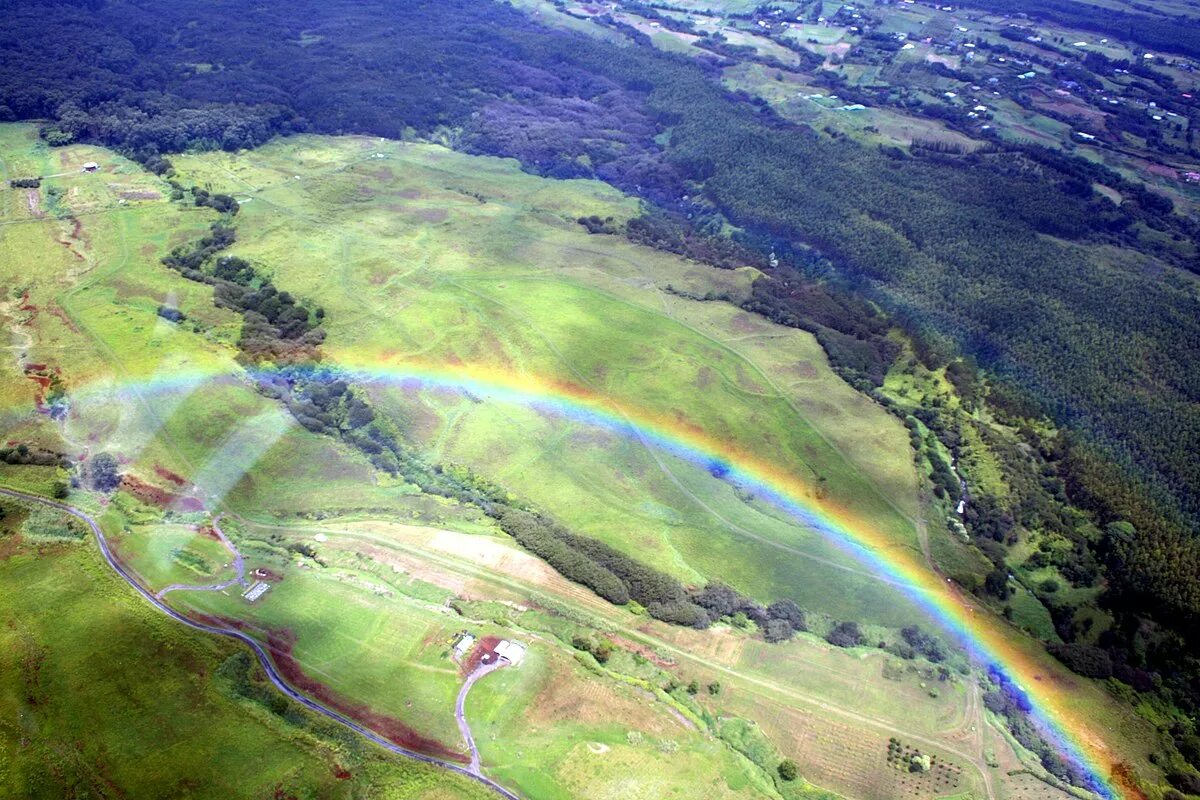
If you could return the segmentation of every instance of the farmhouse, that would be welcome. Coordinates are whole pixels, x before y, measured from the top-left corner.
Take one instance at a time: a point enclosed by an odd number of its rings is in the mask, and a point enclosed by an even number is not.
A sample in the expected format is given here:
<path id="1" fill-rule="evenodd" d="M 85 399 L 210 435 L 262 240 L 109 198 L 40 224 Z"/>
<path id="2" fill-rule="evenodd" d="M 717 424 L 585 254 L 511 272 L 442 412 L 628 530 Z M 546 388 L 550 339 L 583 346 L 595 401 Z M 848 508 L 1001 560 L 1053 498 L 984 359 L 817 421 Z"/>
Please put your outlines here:
<path id="1" fill-rule="evenodd" d="M 503 640 L 496 646 L 494 651 L 498 658 L 515 665 L 520 663 L 524 658 L 526 651 L 526 647 L 520 643 L 508 640 Z"/>

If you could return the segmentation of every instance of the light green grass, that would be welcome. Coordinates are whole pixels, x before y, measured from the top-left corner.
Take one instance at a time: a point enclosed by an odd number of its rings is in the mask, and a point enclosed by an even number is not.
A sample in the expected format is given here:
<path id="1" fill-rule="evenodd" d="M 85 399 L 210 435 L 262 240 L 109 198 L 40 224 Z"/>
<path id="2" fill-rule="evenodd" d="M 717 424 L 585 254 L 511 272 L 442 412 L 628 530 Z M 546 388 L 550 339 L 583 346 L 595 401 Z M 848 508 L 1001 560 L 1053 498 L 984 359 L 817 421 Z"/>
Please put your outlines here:
<path id="1" fill-rule="evenodd" d="M 916 549 L 917 483 L 905 432 L 896 420 L 837 380 L 811 336 L 743 314 L 732 303 L 687 301 L 666 288 L 744 298 L 754 272 L 713 270 L 606 236 L 588 237 L 574 220 L 589 213 L 624 220 L 638 212 L 637 203 L 594 181 L 546 181 L 520 172 L 512 162 L 463 156 L 437 147 L 352 138 L 299 137 L 252 153 L 180 156 L 180 177 L 243 197 L 235 253 L 251 259 L 282 288 L 327 309 L 327 360 L 416 359 L 440 365 L 469 363 L 578 386 L 628 406 L 694 426 L 785 470 L 888 534 L 899 548 Z M 154 182 L 114 156 L 87 147 L 47 152 L 24 126 L 0 126 L 0 142 L 31 162 L 70 164 L 89 154 L 117 171 L 81 179 L 61 204 L 82 219 L 82 237 L 70 248 L 59 241 L 73 226 L 52 217 L 0 227 L 5 281 L 27 289 L 41 313 L 17 322 L 33 336 L 30 359 L 61 366 L 74 406 L 64 429 L 31 410 L 33 387 L 11 359 L 0 359 L 9 436 L 56 441 L 63 450 L 117 453 L 128 471 L 168 489 L 155 467 L 183 474 L 211 506 L 267 520 L 374 516 L 496 535 L 481 516 L 375 474 L 361 455 L 291 424 L 286 413 L 240 378 L 234 359 L 238 319 L 212 307 L 207 288 L 187 282 L 158 263 L 168 248 L 196 237 L 215 217 L 210 212 L 157 201 L 120 205 L 107 185 L 113 174 Z M 765 600 L 788 594 L 836 616 L 899 623 L 912 617 L 889 589 L 811 557 L 853 565 L 813 533 L 692 464 L 558 416 L 450 392 L 402 392 L 382 384 L 369 387 L 377 403 L 431 459 L 465 463 L 568 522 L 693 583 L 720 577 Z M 171 594 L 172 603 L 245 620 L 258 633 L 290 631 L 301 667 L 349 699 L 391 714 L 450 744 L 458 741 L 450 709 L 459 680 L 443 651 L 462 621 L 439 609 L 451 593 L 526 604 L 536 593 L 520 582 L 486 583 L 487 571 L 418 578 L 381 569 L 375 553 L 325 552 L 326 567 L 286 550 L 290 537 L 230 522 L 250 568 L 270 567 L 284 578 L 253 606 L 236 592 Z M 631 694 L 621 706 L 607 679 L 586 677 L 553 648 L 536 650 L 527 672 L 500 673 L 487 681 L 544 680 L 528 691 L 513 686 L 512 721 L 490 716 L 486 681 L 479 696 L 487 762 L 534 797 L 622 791 L 621 777 L 670 797 L 694 778 L 718 796 L 743 796 L 755 788 L 755 771 L 708 739 L 666 731 L 679 724 L 654 703 L 646 713 Z M 854 704 L 853 676 L 878 681 L 877 662 L 853 654 L 813 655 L 814 641 L 797 642 L 755 659 L 753 645 L 726 633 L 680 630 L 604 606 L 604 626 L 619 621 L 630 638 L 648 635 L 696 676 L 721 664 L 741 670 L 745 715 L 788 709 L 816 691 Z M 545 686 L 586 686 L 606 699 L 540 721 Z M 950 692 L 917 705 L 919 686 L 888 687 L 911 701 L 915 725 L 936 726 L 954 704 Z M 676 740 L 678 765 L 663 769 L 663 752 L 621 742 L 620 724 L 635 720 L 657 741 Z M 105 518 L 136 529 L 156 513 L 117 500 Z M 548 608 L 577 602 L 594 614 L 599 601 L 573 585 L 542 599 Z M 174 298 L 195 323 L 167 327 L 154 316 L 158 303 Z M 610 744 L 611 762 L 593 762 L 573 735 Z M 232 376 L 197 384 L 171 382 L 191 371 Z M 24 195 L 4 193 L 4 214 L 20 216 Z M 889 700 L 888 688 L 859 692 L 874 707 Z M 413 569 L 442 556 L 417 549 Z M 496 603 L 496 619 L 504 623 L 513 607 Z M 100 511 L 96 498 L 74 499 Z"/>
<path id="2" fill-rule="evenodd" d="M 235 577 L 232 567 L 227 567 L 233 557 L 222 543 L 200 533 L 188 525 L 136 525 L 128 533 L 114 539 L 113 543 L 122 562 L 132 567 L 148 587 L 155 591 L 171 584 L 196 584 L 215 583 Z"/>
<path id="3" fill-rule="evenodd" d="M 871 526 L 893 532 L 899 544 L 915 548 L 916 483 L 897 422 L 835 378 L 811 336 L 754 319 L 725 303 L 688 301 L 665 290 L 669 286 L 744 295 L 752 274 L 713 270 L 606 236 L 588 236 L 573 220 L 589 213 L 628 219 L 638 207 L 603 184 L 585 181 L 550 182 L 523 174 L 509 161 L 466 157 L 432 146 L 304 137 L 266 146 L 251 159 L 222 153 L 180 158 L 179 170 L 191 180 L 254 196 L 243 208 L 235 252 L 273 272 L 278 285 L 327 309 L 329 352 L 354 358 L 484 365 L 569 383 L 651 414 L 670 416 L 765 459 L 792 466 L 796 476 L 854 510 Z M 822 563 L 780 556 L 780 550 L 739 533 L 741 529 L 845 563 L 843 557 L 775 513 L 739 502 L 727 486 L 639 444 L 591 445 L 598 433 L 576 424 L 490 403 L 444 407 L 440 399 L 412 408 L 411 399 L 385 392 L 379 397 L 437 457 L 466 464 L 519 492 L 577 528 L 629 551 L 645 553 L 691 583 L 720 577 L 764 598 L 789 594 L 847 616 L 894 608 L 857 583 L 841 587 Z"/>
<path id="4" fill-rule="evenodd" d="M 489 795 L 471 783 L 425 767 L 387 758 L 355 741 L 339 742 L 313 732 L 328 728 L 294 708 L 295 725 L 248 701 L 235 698 L 213 673 L 237 650 L 231 643 L 187 630 L 152 610 L 103 564 L 90 543 L 23 550 L 0 561 L 0 617 L 8 621 L 0 630 L 0 797 L 47 798 L 117 794 L 133 797 L 261 798 L 280 790 L 302 796 L 351 797 L 363 792 L 379 797 L 434 798 L 481 798 Z M 337 764 L 350 771 L 352 779 L 340 782 L 333 773 Z"/>
<path id="5" fill-rule="evenodd" d="M 182 591 L 169 596 L 175 606 L 247 622 L 266 639 L 267 631 L 295 635 L 294 656 L 309 677 L 320 681 L 353 703 L 369 705 L 372 710 L 398 719 L 454 749 L 463 747 L 452 715 L 460 680 L 458 670 L 447 654 L 454 634 L 463 627 L 462 623 L 390 588 L 381 578 L 346 569 L 286 569 L 287 576 L 253 604 L 241 598 L 241 589 L 234 587 L 222 593 Z M 252 555 L 250 566 L 258 562 Z"/>

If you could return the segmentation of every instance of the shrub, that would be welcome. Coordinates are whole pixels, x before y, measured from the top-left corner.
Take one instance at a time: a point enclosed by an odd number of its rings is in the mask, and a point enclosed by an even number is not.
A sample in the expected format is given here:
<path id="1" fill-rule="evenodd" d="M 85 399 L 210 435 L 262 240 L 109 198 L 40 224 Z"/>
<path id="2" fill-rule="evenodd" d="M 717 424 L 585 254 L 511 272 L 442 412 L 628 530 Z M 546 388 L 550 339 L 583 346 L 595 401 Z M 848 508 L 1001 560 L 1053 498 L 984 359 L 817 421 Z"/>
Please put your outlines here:
<path id="1" fill-rule="evenodd" d="M 846 648 L 858 646 L 862 643 L 864 637 L 861 630 L 856 622 L 851 621 L 849 622 L 842 622 L 833 628 L 826 637 L 826 640 L 833 645 Z"/>

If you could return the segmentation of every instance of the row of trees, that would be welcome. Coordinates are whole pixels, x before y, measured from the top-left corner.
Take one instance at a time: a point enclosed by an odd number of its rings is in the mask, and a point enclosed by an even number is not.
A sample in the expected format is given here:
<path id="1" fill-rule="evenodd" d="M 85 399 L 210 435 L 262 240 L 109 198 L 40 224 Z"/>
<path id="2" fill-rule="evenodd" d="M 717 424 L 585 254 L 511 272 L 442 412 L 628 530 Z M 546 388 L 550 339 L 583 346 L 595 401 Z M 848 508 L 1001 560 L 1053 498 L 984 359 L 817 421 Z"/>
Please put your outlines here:
<path id="1" fill-rule="evenodd" d="M 1155 259 L 1194 260 L 1196 232 L 1159 196 L 1057 153 L 1011 147 L 970 154 L 881 152 L 785 123 L 761 105 L 722 91 L 712 64 L 540 27 L 509 5 L 452 0 L 403 3 L 299 0 L 288 7 L 234 0 L 218 8 L 200 0 L 177 0 L 149 15 L 129 0 L 111 0 L 85 16 L 70 4 L 44 0 L 13 8 L 0 35 L 0 118 L 54 118 L 44 135 L 53 144 L 81 138 L 113 144 L 169 172 L 161 153 L 187 148 L 244 147 L 292 131 L 361 132 L 390 136 L 454 129 L 463 148 L 520 158 L 528 169 L 552 175 L 595 175 L 695 221 L 698 236 L 652 222 L 630 228 L 647 242 L 718 262 L 739 260 L 743 252 L 710 237 L 730 219 L 745 229 L 740 243 L 767 263 L 747 307 L 784 323 L 812 329 L 846 375 L 877 384 L 895 356 L 886 332 L 893 321 L 904 324 L 931 365 L 957 347 L 1000 379 L 992 392 L 1018 414 L 1043 413 L 1081 432 L 1046 476 L 1033 476 L 1018 503 L 985 505 L 972 524 L 1000 544 L 1034 518 L 1071 536 L 1103 567 L 1124 619 L 1104 646 L 1116 663 L 1144 669 L 1154 657 L 1170 682 L 1200 648 L 1191 632 L 1200 616 L 1200 551 L 1193 536 L 1200 510 L 1200 317 L 1191 285 Z M 222 300 L 245 315 L 246 358 L 314 358 L 321 328 L 278 293 L 201 269 L 232 238 L 229 226 L 219 225 L 194 248 L 173 254 L 167 262 L 192 280 L 223 281 Z M 350 419 L 351 401 L 315 402 L 310 379 L 299 373 L 270 389 L 296 407 L 305 424 L 346 439 L 381 467 L 430 491 L 488 504 L 496 491 L 475 478 L 430 467 L 403 447 L 382 420 Z M 1067 495 L 1102 526 L 1126 520 L 1136 532 L 1130 539 L 1086 538 L 1061 503 Z M 1149 618 L 1174 632 L 1183 647 L 1140 648 L 1135 620 Z M 691 625 L 710 614 L 695 599 L 671 594 L 655 610 Z M 559 537 L 574 553 L 584 553 L 633 591 L 607 554 Z M 1090 191 L 1094 180 L 1119 187 L 1126 201 L 1118 208 Z M 1200 692 L 1180 676 L 1175 691 L 1195 708 Z M 1036 10 L 1065 15 L 1070 4 L 1057 1 Z M 1027 0 L 1003 0 L 1015 10 Z"/>

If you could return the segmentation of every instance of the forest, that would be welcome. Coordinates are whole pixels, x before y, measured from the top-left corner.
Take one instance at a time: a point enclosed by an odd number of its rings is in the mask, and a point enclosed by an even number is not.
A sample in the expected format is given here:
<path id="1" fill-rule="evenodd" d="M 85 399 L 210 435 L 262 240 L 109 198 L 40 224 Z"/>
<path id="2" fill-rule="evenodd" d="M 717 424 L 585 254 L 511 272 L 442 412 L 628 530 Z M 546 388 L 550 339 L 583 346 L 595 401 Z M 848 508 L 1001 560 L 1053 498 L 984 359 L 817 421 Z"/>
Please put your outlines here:
<path id="1" fill-rule="evenodd" d="M 239 1 L 39 0 L 10 8 L 0 38 L 0 120 L 44 119 L 43 136 L 52 145 L 79 140 L 105 143 L 169 175 L 168 154 L 186 149 L 240 149 L 298 131 L 440 137 L 464 151 L 516 157 L 530 171 L 554 177 L 594 176 L 642 197 L 658 208 L 625 231 L 631 238 L 716 264 L 753 263 L 765 272 L 746 308 L 815 332 L 843 373 L 865 391 L 878 384 L 898 353 L 888 331 L 901 325 L 931 368 L 965 354 L 989 374 L 989 396 L 1015 427 L 1044 413 L 1068 431 L 1058 442 L 1029 441 L 1048 474 L 1031 482 L 1025 514 L 1072 536 L 1071 563 L 1107 586 L 1103 601 L 1119 622 L 1101 643 L 1119 676 L 1159 675 L 1171 702 L 1198 710 L 1200 595 L 1200 307 L 1192 281 L 1200 268 L 1196 227 L 1162 198 L 1070 156 L 1002 144 L 971 154 L 869 147 L 780 119 L 760 102 L 724 91 L 714 78 L 727 55 L 695 59 L 543 27 L 510 5 L 452 0 L 403 3 L 298 0 L 287 6 Z M 177 270 L 218 286 L 220 301 L 246 315 L 243 355 L 310 350 L 320 343 L 320 318 L 233 261 L 213 267 L 228 235 L 216 227 L 203 254 L 179 252 Z M 483 484 L 462 486 L 412 457 L 377 420 L 347 425 L 354 391 L 330 395 L 299 375 L 278 390 L 305 425 L 349 438 L 380 466 L 440 493 L 488 493 Z M 1073 3 L 987 0 L 1016 12 L 1084 16 L 1148 46 L 1194 47 L 1170 21 L 1115 12 L 1098 15 Z M 970 522 L 982 547 L 1005 545 L 1011 512 L 981 503 Z M 634 588 L 592 551 L 593 573 L 615 597 Z M 1116 207 L 1092 189 L 1093 182 L 1120 188 L 1127 200 Z M 1061 658 L 1093 671 L 1095 654 L 1063 649 Z M 953 436 L 953 426 L 931 409 L 927 417 Z M 591 546 L 555 537 L 558 543 L 578 554 Z M 718 236 L 729 222 L 738 227 L 734 243 Z M 689 600 L 668 607 L 699 618 Z M 199 194 L 195 202 L 225 203 Z"/>

